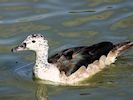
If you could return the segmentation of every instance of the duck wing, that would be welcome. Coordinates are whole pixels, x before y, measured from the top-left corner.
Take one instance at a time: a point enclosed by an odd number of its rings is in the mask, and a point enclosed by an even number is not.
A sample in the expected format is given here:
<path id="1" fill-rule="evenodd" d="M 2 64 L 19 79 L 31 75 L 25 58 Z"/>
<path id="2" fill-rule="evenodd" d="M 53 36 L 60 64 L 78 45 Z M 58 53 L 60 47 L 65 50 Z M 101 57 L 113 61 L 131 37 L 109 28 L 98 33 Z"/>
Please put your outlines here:
<path id="1" fill-rule="evenodd" d="M 90 64 L 94 62 L 94 61 L 99 59 L 102 55 L 107 55 L 111 49 L 113 49 L 114 46 L 113 43 L 109 42 L 100 42 L 102 43 L 95 44 L 91 46 L 83 46 L 70 48 L 60 51 L 62 52 L 57 53 L 54 55 L 48 58 L 50 59 L 48 59 L 49 63 L 51 63 L 56 64 L 59 69 L 62 73 L 62 71 L 68 76 L 75 72 L 76 71 L 82 66 L 83 66 L 87 67 L 89 63 Z"/>

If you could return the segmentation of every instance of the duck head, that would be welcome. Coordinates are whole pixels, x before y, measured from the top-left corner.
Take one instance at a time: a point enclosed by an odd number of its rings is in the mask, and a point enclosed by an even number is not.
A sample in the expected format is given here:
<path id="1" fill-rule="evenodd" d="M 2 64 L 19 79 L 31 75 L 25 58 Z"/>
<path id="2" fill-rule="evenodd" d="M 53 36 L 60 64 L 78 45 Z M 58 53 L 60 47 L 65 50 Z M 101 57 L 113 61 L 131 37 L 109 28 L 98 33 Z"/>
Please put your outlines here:
<path id="1" fill-rule="evenodd" d="M 21 44 L 16 47 L 15 47 L 10 51 L 15 52 L 21 51 L 28 50 L 36 51 L 36 52 L 45 48 L 49 49 L 48 48 L 48 41 L 47 40 L 43 35 L 39 34 L 31 34 L 33 35 L 29 35 Z"/>

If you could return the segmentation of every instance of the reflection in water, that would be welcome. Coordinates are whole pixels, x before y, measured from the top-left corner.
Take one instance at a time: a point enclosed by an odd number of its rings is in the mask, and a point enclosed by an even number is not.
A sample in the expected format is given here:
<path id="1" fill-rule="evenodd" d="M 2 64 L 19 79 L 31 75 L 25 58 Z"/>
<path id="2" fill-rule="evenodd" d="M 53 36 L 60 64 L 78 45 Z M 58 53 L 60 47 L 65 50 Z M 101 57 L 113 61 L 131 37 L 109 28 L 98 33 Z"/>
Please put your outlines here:
<path id="1" fill-rule="evenodd" d="M 48 95 L 47 86 L 44 84 L 38 83 L 35 85 L 37 85 L 36 89 L 36 93 L 35 96 L 36 94 L 36 99 L 39 100 L 50 100 L 48 99 Z"/>

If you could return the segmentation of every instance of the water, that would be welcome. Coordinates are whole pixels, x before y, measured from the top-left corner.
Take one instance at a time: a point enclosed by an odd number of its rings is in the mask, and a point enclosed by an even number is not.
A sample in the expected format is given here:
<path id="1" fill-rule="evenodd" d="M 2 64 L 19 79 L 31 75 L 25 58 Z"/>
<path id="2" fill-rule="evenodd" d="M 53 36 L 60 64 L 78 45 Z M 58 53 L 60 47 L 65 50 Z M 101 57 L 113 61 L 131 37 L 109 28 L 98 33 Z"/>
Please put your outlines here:
<path id="1" fill-rule="evenodd" d="M 83 45 L 91 45 L 91 44 L 106 40 L 111 41 L 115 43 L 128 40 L 133 40 L 133 11 L 132 13 L 133 5 L 133 0 L 20 0 L 0 0 L 0 100 L 58 100 L 132 100 L 133 96 L 133 50 L 130 50 L 117 59 L 117 63 L 113 64 L 108 68 L 97 74 L 92 78 L 87 80 L 88 83 L 90 83 L 90 86 L 77 87 L 53 86 L 49 85 L 45 85 L 39 82 L 32 81 L 32 68 L 34 64 L 35 58 L 35 54 L 32 52 L 23 52 L 14 54 L 10 52 L 11 48 L 19 44 L 24 40 L 26 36 L 32 33 L 41 33 L 47 37 L 49 41 L 50 49 L 50 55 L 55 53 L 56 51 L 64 49 L 68 47 Z"/>

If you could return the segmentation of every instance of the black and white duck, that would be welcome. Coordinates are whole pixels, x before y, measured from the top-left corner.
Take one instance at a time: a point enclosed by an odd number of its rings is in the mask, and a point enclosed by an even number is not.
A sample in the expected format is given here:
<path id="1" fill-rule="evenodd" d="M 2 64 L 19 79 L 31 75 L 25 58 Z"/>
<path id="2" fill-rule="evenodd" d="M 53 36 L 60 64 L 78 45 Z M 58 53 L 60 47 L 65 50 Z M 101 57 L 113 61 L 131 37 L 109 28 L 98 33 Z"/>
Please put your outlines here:
<path id="1" fill-rule="evenodd" d="M 49 47 L 48 45 L 48 41 L 43 35 L 39 34 L 34 34 L 30 35 L 18 46 L 12 49 L 13 52 L 21 51 L 26 50 L 31 50 L 36 52 L 36 59 L 35 64 L 33 68 L 33 76 L 38 79 L 42 80 L 49 81 L 61 84 L 67 84 L 71 85 L 72 84 L 76 84 L 90 77 L 100 71 L 107 66 L 115 62 L 117 57 L 124 51 L 129 49 L 133 47 L 133 42 L 131 42 L 129 41 L 116 44 L 114 44 L 111 42 L 107 42 L 107 41 L 95 44 L 90 46 L 86 46 L 74 47 L 63 50 L 50 57 L 48 57 L 48 51 Z"/>

